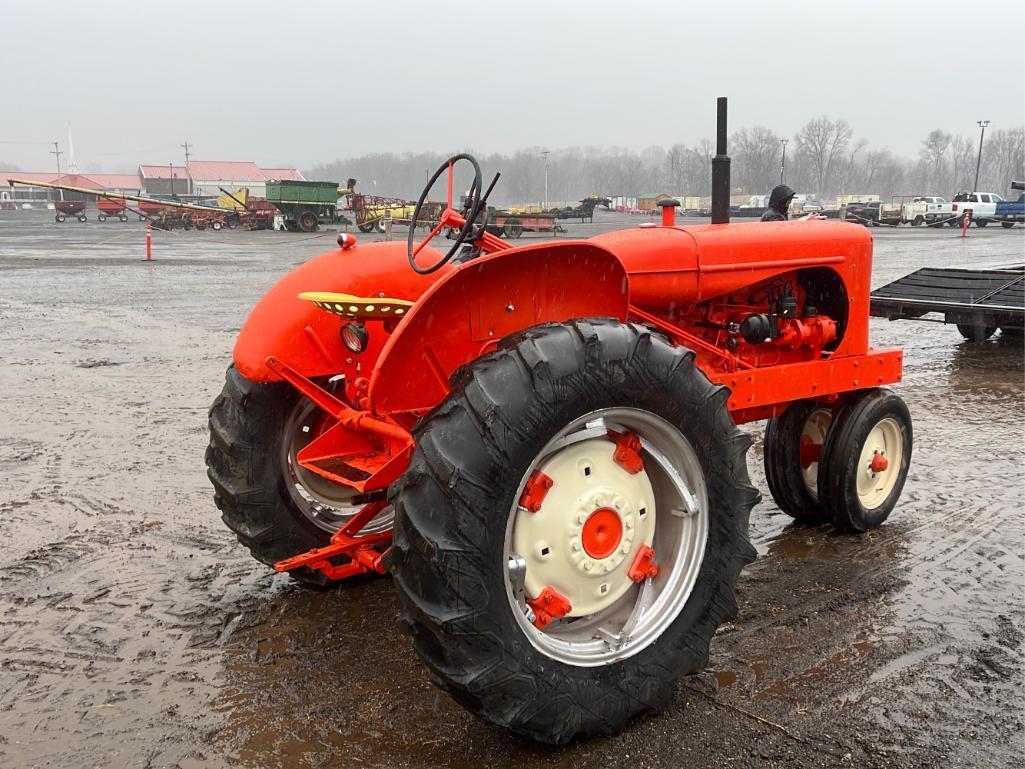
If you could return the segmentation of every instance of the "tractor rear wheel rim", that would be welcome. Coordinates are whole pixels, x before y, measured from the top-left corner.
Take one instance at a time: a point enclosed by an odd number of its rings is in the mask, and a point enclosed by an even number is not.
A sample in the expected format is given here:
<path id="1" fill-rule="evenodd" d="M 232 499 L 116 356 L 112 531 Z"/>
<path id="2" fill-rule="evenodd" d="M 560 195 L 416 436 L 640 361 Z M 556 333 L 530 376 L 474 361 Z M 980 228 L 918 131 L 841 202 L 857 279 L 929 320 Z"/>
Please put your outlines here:
<path id="1" fill-rule="evenodd" d="M 361 509 L 361 505 L 353 505 L 351 501 L 357 491 L 336 484 L 301 466 L 296 459 L 298 452 L 320 434 L 325 417 L 317 407 L 300 397 L 286 419 L 282 452 L 283 473 L 291 498 L 303 516 L 318 528 L 332 534 L 339 529 Z M 389 530 L 393 527 L 394 511 L 390 505 L 369 522 L 359 533 L 370 534 Z"/>
<path id="2" fill-rule="evenodd" d="M 659 574 L 632 584 L 615 602 L 585 616 L 556 619 L 542 630 L 535 627 L 523 587 L 524 574 L 504 569 L 507 596 L 517 624 L 533 646 L 548 657 L 567 664 L 584 667 L 608 665 L 632 656 L 656 641 L 679 616 L 691 594 L 699 576 L 709 531 L 709 504 L 704 475 L 698 455 L 688 440 L 677 428 L 652 412 L 631 408 L 607 408 L 581 416 L 554 435 L 525 472 L 508 517 L 503 564 L 522 563 L 523 556 L 514 550 L 516 519 L 524 511 L 518 504 L 529 479 L 541 466 L 580 443 L 607 435 L 607 430 L 632 433 L 640 439 L 644 470 L 654 495 L 654 531 L 651 543 Z M 631 566 L 631 555 L 614 569 L 625 573 Z M 553 534 L 557 546 L 564 544 Z M 527 573 L 532 565 L 528 557 Z"/>
<path id="3" fill-rule="evenodd" d="M 900 475 L 903 456 L 903 432 L 897 420 L 891 417 L 885 417 L 876 424 L 869 433 L 861 450 L 856 471 L 856 485 L 859 501 L 866 510 L 872 510 L 883 504 L 891 493 Z"/>

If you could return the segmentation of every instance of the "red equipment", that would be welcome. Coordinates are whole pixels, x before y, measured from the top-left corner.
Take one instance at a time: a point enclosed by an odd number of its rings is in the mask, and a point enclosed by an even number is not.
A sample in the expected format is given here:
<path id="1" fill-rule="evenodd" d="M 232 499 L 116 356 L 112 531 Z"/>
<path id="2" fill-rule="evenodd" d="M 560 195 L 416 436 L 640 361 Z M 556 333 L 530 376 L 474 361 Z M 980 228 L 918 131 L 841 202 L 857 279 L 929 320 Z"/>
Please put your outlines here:
<path id="1" fill-rule="evenodd" d="M 759 497 L 748 481 L 745 457 L 750 440 L 736 424 L 769 418 L 764 449 L 768 485 L 779 506 L 794 518 L 859 532 L 883 524 L 900 496 L 911 456 L 911 418 L 901 399 L 881 386 L 900 381 L 901 351 L 871 349 L 868 338 L 872 240 L 864 228 L 839 221 L 728 224 L 729 160 L 725 153 L 725 100 L 720 101 L 718 154 L 713 162 L 713 225 L 680 227 L 668 206 L 659 227 L 648 225 L 577 241 L 515 247 L 476 225 L 490 193 L 472 156 L 457 155 L 433 175 L 410 217 L 416 221 L 435 181 L 448 172 L 448 205 L 423 242 L 359 244 L 353 236 L 285 276 L 259 301 L 239 334 L 224 390 L 211 408 L 208 468 L 223 519 L 258 558 L 313 584 L 364 573 L 393 573 L 417 651 L 442 685 L 482 718 L 536 739 L 560 744 L 580 734 L 611 733 L 635 714 L 665 706 L 678 676 L 704 668 L 713 632 L 737 610 L 733 591 L 741 567 L 755 556 L 746 534 L 749 511 Z M 466 161 L 476 172 L 464 212 L 452 209 L 453 165 Z M 446 227 L 458 234 L 444 255 L 429 242 Z"/>
<path id="2" fill-rule="evenodd" d="M 97 220 L 104 223 L 108 217 L 117 217 L 121 222 L 125 222 L 129 219 L 125 213 L 127 202 L 125 198 L 111 197 L 99 197 L 96 202 L 98 211 Z"/>
<path id="3" fill-rule="evenodd" d="M 55 221 L 62 224 L 68 216 L 76 217 L 80 223 L 88 220 L 84 212 L 86 205 L 84 201 L 67 201 L 61 200 L 55 202 L 54 206 L 57 213 L 55 215 Z"/>

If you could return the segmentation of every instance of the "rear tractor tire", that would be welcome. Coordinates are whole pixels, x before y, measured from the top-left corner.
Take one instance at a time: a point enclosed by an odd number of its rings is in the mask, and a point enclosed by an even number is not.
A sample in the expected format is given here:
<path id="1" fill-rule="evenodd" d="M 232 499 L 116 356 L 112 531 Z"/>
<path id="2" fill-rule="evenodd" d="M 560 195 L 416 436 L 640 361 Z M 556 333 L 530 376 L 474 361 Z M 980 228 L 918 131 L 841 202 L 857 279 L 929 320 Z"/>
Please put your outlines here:
<path id="1" fill-rule="evenodd" d="M 879 526 L 886 521 L 900 496 L 907 477 L 913 444 L 913 432 L 910 414 L 906 405 L 900 397 L 888 389 L 879 388 L 859 392 L 850 397 L 836 415 L 820 457 L 818 479 L 818 496 L 837 528 L 844 531 L 863 532 Z"/>
<path id="2" fill-rule="evenodd" d="M 767 482 L 772 497 L 782 511 L 801 523 L 812 525 L 831 522 L 831 516 L 818 498 L 819 460 L 833 421 L 832 408 L 813 401 L 799 401 L 792 404 L 782 413 L 768 420 L 764 438 L 764 464 Z"/>
<path id="3" fill-rule="evenodd" d="M 258 561 L 268 564 L 329 544 L 332 534 L 359 509 L 351 505 L 352 491 L 332 483 L 298 465 L 294 456 L 324 427 L 322 414 L 287 383 L 257 383 L 244 378 L 232 365 L 227 372 L 225 385 L 209 411 L 210 442 L 206 452 L 207 473 L 215 489 L 215 500 L 224 522 Z M 303 584 L 321 586 L 330 582 L 321 572 L 303 568 L 289 573 Z M 391 528 L 392 510 L 383 510 L 363 531 L 368 534 Z"/>
<path id="4" fill-rule="evenodd" d="M 416 650 L 426 663 L 432 680 L 480 718 L 541 742 L 562 744 L 579 735 L 614 734 L 637 715 L 666 708 L 680 676 L 704 669 L 715 628 L 737 612 L 735 586 L 740 570 L 756 556 L 747 536 L 750 509 L 760 496 L 749 482 L 745 458 L 751 439 L 737 428 L 727 409 L 728 390 L 710 383 L 695 365 L 693 353 L 634 325 L 595 319 L 534 327 L 504 340 L 498 350 L 465 366 L 453 378 L 451 394 L 415 428 L 416 447 L 408 469 L 389 492 L 396 511 L 394 543 L 388 558 Z"/>

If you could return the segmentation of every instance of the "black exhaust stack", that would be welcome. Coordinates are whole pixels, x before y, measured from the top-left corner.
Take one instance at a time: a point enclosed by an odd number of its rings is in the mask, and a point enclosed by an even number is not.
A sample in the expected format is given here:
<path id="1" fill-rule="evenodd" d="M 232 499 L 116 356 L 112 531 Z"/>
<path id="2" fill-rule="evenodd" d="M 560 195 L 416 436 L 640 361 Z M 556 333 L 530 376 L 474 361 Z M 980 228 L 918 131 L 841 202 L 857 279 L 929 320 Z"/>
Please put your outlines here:
<path id="1" fill-rule="evenodd" d="M 712 183 L 711 204 L 712 224 L 729 224 L 730 188 L 730 159 L 727 155 L 727 97 L 718 97 L 717 102 L 717 132 L 716 155 L 712 160 Z"/>

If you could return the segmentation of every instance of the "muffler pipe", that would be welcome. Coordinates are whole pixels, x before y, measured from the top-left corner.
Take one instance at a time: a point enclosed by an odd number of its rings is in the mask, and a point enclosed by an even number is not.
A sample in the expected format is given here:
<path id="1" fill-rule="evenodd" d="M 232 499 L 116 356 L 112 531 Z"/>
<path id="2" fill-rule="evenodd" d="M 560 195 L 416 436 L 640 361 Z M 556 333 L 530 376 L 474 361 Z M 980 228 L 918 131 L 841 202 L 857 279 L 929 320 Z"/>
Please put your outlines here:
<path id="1" fill-rule="evenodd" d="M 717 131 L 716 154 L 712 161 L 712 167 L 711 220 L 713 224 L 724 224 L 729 223 L 730 189 L 730 159 L 727 153 L 727 97 L 717 97 Z"/>

